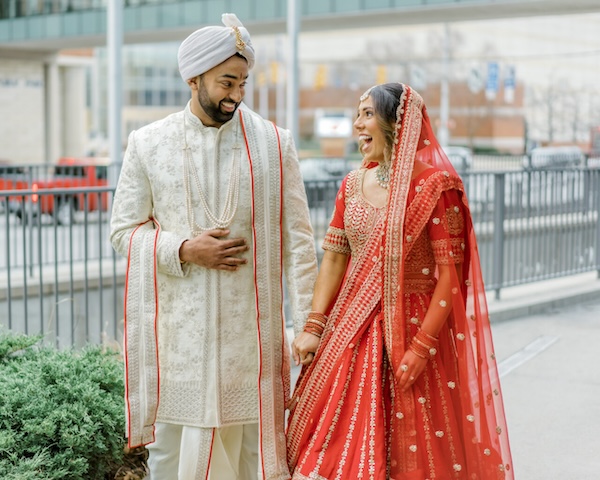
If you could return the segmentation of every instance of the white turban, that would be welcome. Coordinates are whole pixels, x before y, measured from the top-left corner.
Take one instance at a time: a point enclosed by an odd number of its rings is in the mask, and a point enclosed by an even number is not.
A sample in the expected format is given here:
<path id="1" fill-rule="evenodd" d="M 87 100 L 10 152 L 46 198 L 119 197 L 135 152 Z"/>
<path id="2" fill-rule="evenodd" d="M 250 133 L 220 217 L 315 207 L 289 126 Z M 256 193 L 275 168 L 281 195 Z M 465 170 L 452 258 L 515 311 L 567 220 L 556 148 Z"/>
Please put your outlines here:
<path id="1" fill-rule="evenodd" d="M 223 62 L 237 53 L 247 59 L 250 70 L 255 62 L 255 55 L 248 31 L 234 14 L 227 13 L 222 15 L 222 21 L 225 27 L 217 26 L 209 26 L 197 30 L 185 39 L 179 47 L 178 56 L 179 71 L 184 81 L 202 74 Z"/>

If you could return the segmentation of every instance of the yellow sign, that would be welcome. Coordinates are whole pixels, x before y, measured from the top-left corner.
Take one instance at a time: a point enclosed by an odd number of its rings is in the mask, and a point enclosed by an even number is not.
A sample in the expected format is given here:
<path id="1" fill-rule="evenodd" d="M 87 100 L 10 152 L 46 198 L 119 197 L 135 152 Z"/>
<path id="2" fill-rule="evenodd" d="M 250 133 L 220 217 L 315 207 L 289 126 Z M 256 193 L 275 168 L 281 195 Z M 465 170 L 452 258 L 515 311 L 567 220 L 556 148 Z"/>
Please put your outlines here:
<path id="1" fill-rule="evenodd" d="M 327 68 L 326 66 L 322 64 L 318 66 L 315 78 L 314 86 L 315 90 L 319 90 L 325 87 L 327 83 Z"/>
<path id="2" fill-rule="evenodd" d="M 377 68 L 376 80 L 376 84 L 382 84 L 387 83 L 387 67 L 384 65 L 379 65 Z"/>

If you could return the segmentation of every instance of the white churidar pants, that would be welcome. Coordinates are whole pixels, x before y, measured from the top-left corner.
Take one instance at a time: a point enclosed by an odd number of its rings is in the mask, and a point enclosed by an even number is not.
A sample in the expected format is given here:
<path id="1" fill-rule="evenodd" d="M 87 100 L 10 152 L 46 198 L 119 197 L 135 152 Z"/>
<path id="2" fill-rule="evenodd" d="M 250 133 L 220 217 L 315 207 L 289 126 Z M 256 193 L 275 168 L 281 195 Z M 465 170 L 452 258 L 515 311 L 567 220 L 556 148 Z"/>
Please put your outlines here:
<path id="1" fill-rule="evenodd" d="M 150 480 L 258 480 L 258 424 L 248 424 L 217 428 L 205 428 L 159 423 L 155 423 L 155 441 L 147 446 L 149 453 L 148 465 L 150 470 Z"/>

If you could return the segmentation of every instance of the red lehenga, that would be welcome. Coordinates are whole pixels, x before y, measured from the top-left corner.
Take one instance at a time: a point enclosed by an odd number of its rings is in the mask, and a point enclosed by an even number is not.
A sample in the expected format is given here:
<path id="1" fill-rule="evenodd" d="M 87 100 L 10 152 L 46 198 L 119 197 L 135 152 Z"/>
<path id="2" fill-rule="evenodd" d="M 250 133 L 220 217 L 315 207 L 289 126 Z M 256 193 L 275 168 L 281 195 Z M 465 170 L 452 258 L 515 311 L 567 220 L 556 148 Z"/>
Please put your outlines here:
<path id="1" fill-rule="evenodd" d="M 313 363 L 300 374 L 290 406 L 288 433 L 288 460 L 294 479 L 340 480 L 357 479 L 427 480 L 440 479 L 489 480 L 514 478 L 499 382 L 474 233 L 462 184 L 434 139 L 421 97 L 405 85 L 399 112 L 404 117 L 398 120 L 388 206 L 376 209 L 361 195 L 364 169 L 353 172 L 345 179 L 337 197 L 334 215 L 322 247 L 352 256 L 344 284 L 334 304 Z M 436 268 L 440 264 L 462 265 L 462 273 L 456 274 L 448 307 L 452 310 L 439 335 L 438 353 L 428 362 L 425 370 L 406 393 L 396 387 L 395 373 L 430 304 L 436 283 Z M 413 178 L 415 157 L 433 166 Z"/>

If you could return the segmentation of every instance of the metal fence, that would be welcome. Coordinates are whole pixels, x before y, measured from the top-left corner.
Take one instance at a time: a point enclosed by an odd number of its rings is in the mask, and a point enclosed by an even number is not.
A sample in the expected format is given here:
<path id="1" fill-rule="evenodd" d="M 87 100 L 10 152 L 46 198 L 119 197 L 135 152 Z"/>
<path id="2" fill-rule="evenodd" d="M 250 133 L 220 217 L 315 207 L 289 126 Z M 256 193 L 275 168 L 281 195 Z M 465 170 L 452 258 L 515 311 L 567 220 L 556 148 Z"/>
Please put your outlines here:
<path id="1" fill-rule="evenodd" d="M 82 189 L 59 189 L 0 191 L 0 324 L 10 329 L 30 334 L 43 334 L 47 340 L 60 346 L 83 345 L 90 342 L 101 343 L 119 339 L 122 331 L 122 297 L 125 260 L 117 256 L 109 242 L 109 212 L 114 190 L 112 186 Z M 44 212 L 44 205 L 51 201 L 56 205 L 66 199 L 70 207 L 68 221 Z"/>
<path id="2" fill-rule="evenodd" d="M 115 254 L 109 242 L 109 216 L 114 187 L 98 188 L 0 191 L 0 325 L 30 334 L 41 333 L 58 346 L 80 345 L 121 340 L 124 274 L 126 261 Z M 600 271 L 600 168 L 549 170 L 521 170 L 482 172 L 476 170 L 463 175 L 475 226 L 486 288 L 499 296 L 502 288 L 515 285 L 591 271 Z M 318 252 L 329 223 L 340 180 L 305 182 Z M 55 206 L 69 198 L 66 218 L 44 212 L 44 202 L 53 201 Z M 25 207 L 20 217 L 15 209 L 20 205 Z"/>
<path id="3" fill-rule="evenodd" d="M 465 183 L 474 221 L 486 288 L 495 290 L 496 297 L 500 296 L 500 290 L 505 287 L 591 271 L 600 271 L 600 223 L 597 218 L 600 208 L 600 170 L 588 168 L 527 171 L 498 173 L 474 173 L 465 177 Z"/>
<path id="4" fill-rule="evenodd" d="M 591 168 L 556 169 L 485 172 L 474 171 L 463 175 L 464 182 L 477 236 L 485 285 L 499 297 L 501 288 L 592 271 L 600 271 L 600 223 L 597 218 L 600 208 L 600 170 Z M 325 234 L 332 212 L 332 208 L 340 181 L 307 182 L 307 191 L 316 241 L 319 246 Z"/>

